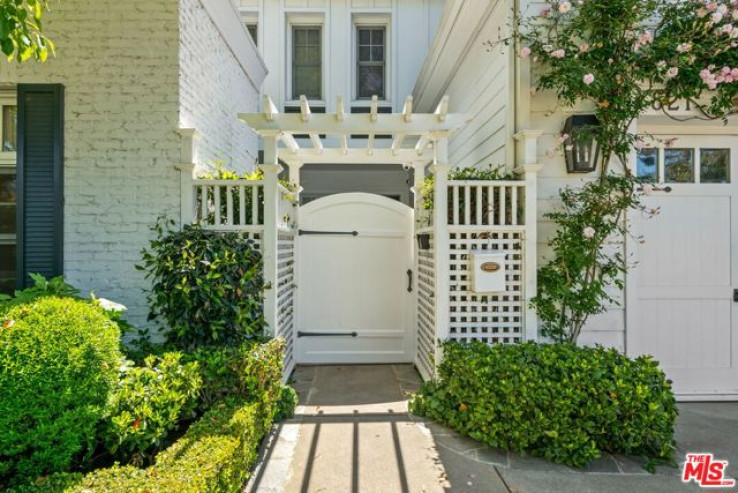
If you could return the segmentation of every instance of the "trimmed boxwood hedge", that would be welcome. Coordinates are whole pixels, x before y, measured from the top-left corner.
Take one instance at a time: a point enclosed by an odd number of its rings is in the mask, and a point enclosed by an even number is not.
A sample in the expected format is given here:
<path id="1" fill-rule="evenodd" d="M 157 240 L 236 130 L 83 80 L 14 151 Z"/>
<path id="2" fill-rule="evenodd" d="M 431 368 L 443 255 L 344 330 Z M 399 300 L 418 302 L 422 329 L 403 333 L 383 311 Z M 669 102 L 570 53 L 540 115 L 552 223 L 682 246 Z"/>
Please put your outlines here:
<path id="1" fill-rule="evenodd" d="M 98 424 L 105 415 L 108 398 L 116 386 L 122 357 L 119 347 L 120 329 L 101 308 L 80 300 L 45 296 L 22 304 L 12 304 L 0 318 L 0 484 L 10 477 L 16 482 L 35 479 L 39 476 L 68 470 L 75 464 L 85 463 L 94 449 Z"/>
<path id="2" fill-rule="evenodd" d="M 58 473 L 34 484 L 21 486 L 9 491 L 17 493 L 87 493 L 94 491 L 117 493 L 129 492 L 148 493 L 166 492 L 179 493 L 224 492 L 240 492 L 249 476 L 251 467 L 256 460 L 260 442 L 269 429 L 277 413 L 286 411 L 281 410 L 284 391 L 281 382 L 283 363 L 284 339 L 276 339 L 260 344 L 245 345 L 230 355 L 231 359 L 237 355 L 242 362 L 234 375 L 234 380 L 227 381 L 239 386 L 240 391 L 214 402 L 200 419 L 191 426 L 180 439 L 158 454 L 153 465 L 144 469 L 128 465 L 116 465 L 109 468 L 96 470 L 86 475 L 78 473 Z M 208 355 L 223 356 L 219 350 L 211 353 L 199 352 L 193 361 L 206 361 Z M 210 381 L 218 391 L 223 390 L 221 383 Z"/>
<path id="3" fill-rule="evenodd" d="M 583 467 L 606 451 L 648 457 L 650 466 L 656 461 L 672 462 L 675 450 L 674 427 L 678 414 L 671 386 L 656 362 L 649 357 L 629 358 L 615 350 L 598 347 L 581 347 L 571 344 L 544 344 L 530 343 L 490 346 L 477 342 L 466 345 L 450 342 L 444 344 L 444 358 L 439 368 L 439 380 L 425 383 L 411 401 L 411 409 L 414 413 L 434 419 L 470 437 L 493 446 L 577 467 Z"/>
<path id="4" fill-rule="evenodd" d="M 163 492 L 192 493 L 215 492 L 240 492 L 249 476 L 251 467 L 256 459 L 260 442 L 271 424 L 276 402 L 246 402 L 241 399 L 230 399 L 219 403 L 188 429 L 183 437 L 157 456 L 155 465 L 145 469 L 119 465 L 95 471 L 85 476 L 78 474 L 57 474 L 40 483 L 17 488 L 9 491 L 17 493 L 86 493 L 92 491 L 115 493 L 144 492 L 150 493 Z"/>

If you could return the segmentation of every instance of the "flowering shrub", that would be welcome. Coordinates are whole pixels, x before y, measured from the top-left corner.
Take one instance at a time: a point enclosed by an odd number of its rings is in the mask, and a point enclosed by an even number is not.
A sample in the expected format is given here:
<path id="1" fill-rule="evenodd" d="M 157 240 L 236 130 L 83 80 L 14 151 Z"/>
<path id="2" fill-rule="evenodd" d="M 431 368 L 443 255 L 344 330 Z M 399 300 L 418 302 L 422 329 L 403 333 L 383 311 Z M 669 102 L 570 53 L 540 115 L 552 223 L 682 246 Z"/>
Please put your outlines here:
<path id="1" fill-rule="evenodd" d="M 738 0 L 580 0 L 572 1 L 549 1 L 546 9 L 531 17 L 527 11 L 515 19 L 514 35 L 503 42 L 516 45 L 520 57 L 533 60 L 535 88 L 554 92 L 562 105 L 591 107 L 600 125 L 582 129 L 600 143 L 599 164 L 601 174 L 599 182 L 560 192 L 564 210 L 547 215 L 558 225 L 556 236 L 549 242 L 555 257 L 539 270 L 539 294 L 532 302 L 541 319 L 544 333 L 557 339 L 575 341 L 589 316 L 605 311 L 607 304 L 615 302 L 605 291 L 608 286 L 623 287 L 622 275 L 628 267 L 621 248 L 607 248 L 608 239 L 629 234 L 624 218 L 628 209 L 642 209 L 639 200 L 634 195 L 637 184 L 626 165 L 630 151 L 643 145 L 641 138 L 630 132 L 632 123 L 651 107 L 659 108 L 666 114 L 675 101 L 686 100 L 695 113 L 694 118 L 719 119 L 733 112 L 738 94 Z M 621 162 L 624 178 L 616 178 L 607 171 L 613 159 Z M 569 135 L 561 135 L 560 146 L 568 150 L 572 144 Z"/>
<path id="2" fill-rule="evenodd" d="M 625 163 L 629 152 L 636 144 L 636 137 L 627 131 L 632 122 L 652 106 L 666 111 L 676 100 L 688 100 L 700 118 L 721 118 L 734 109 L 738 87 L 738 0 L 687 0 L 676 2 L 668 0 L 581 0 L 576 2 L 552 1 L 538 16 L 517 18 L 515 40 L 520 46 L 519 55 L 534 60 L 536 71 L 536 89 L 553 90 L 562 104 L 572 106 L 585 102 L 592 104 L 600 125 L 589 130 L 602 146 L 601 163 L 604 177 L 613 156 Z"/>
<path id="3" fill-rule="evenodd" d="M 640 195 L 632 192 L 637 185 L 637 180 L 629 176 L 608 175 L 604 181 L 590 182 L 580 188 L 565 188 L 558 192 L 564 208 L 543 215 L 558 225 L 556 233 L 549 243 L 553 250 L 554 258 L 538 270 L 539 293 L 530 301 L 540 317 L 542 333 L 556 341 L 575 342 L 589 316 L 606 311 L 608 305 L 617 303 L 608 290 L 609 285 L 623 289 L 623 275 L 627 268 L 627 261 L 622 249 L 613 246 L 609 249 L 604 247 L 614 238 L 625 236 L 628 232 L 623 216 L 628 209 L 639 209 L 645 214 L 656 212 L 646 210 L 640 201 Z"/>

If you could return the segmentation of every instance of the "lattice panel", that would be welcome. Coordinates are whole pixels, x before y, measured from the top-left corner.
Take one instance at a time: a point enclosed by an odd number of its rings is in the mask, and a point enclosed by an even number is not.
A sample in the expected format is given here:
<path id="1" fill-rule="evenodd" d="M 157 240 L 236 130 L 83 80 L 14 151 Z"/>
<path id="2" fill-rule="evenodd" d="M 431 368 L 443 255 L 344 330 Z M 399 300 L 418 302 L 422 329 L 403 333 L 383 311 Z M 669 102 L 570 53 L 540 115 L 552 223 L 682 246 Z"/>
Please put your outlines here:
<path id="1" fill-rule="evenodd" d="M 426 381 L 435 375 L 435 351 L 436 347 L 435 310 L 436 288 L 435 283 L 434 238 L 431 233 L 430 243 L 431 248 L 427 250 L 417 249 L 417 291 L 416 322 L 417 326 L 416 357 L 416 365 Z"/>
<path id="2" fill-rule="evenodd" d="M 509 232 L 454 232 L 450 234 L 450 339 L 463 342 L 478 341 L 488 344 L 521 342 L 523 335 L 524 312 L 523 231 L 511 231 Z M 506 251 L 506 292 L 498 294 L 475 294 L 470 290 L 469 252 L 478 249 Z"/>
<path id="3" fill-rule="evenodd" d="M 290 374 L 294 366 L 294 335 L 295 313 L 295 258 L 296 254 L 295 245 L 295 234 L 291 232 L 278 232 L 278 244 L 277 261 L 278 265 L 277 278 L 277 326 L 275 330 L 275 336 L 284 338 L 286 343 L 284 367 L 286 376 Z"/>

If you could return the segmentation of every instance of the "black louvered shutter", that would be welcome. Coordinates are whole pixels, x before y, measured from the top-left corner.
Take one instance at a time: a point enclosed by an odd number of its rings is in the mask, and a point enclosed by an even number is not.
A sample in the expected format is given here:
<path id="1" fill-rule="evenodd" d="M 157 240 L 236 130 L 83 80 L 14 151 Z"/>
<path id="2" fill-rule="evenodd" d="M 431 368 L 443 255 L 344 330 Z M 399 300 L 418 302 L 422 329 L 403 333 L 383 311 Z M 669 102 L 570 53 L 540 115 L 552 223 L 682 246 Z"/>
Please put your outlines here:
<path id="1" fill-rule="evenodd" d="M 63 86 L 56 84 L 19 84 L 18 89 L 18 128 L 17 177 L 18 223 L 17 237 L 18 253 L 18 288 L 27 287 L 30 282 L 29 273 L 38 273 L 50 278 L 62 275 L 63 267 Z"/>

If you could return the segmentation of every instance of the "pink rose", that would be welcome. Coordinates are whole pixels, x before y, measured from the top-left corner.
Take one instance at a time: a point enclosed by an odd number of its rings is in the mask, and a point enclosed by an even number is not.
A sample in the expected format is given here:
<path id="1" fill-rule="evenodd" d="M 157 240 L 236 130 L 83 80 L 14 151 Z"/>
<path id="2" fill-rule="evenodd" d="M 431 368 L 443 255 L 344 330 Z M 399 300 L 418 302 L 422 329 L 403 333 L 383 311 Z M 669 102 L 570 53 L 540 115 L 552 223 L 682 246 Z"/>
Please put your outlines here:
<path id="1" fill-rule="evenodd" d="M 588 51 L 589 50 L 589 46 L 587 43 L 583 43 L 579 45 L 579 51 L 583 53 Z"/>
<path id="2" fill-rule="evenodd" d="M 565 50 L 561 49 L 551 52 L 551 56 L 555 58 L 563 58 L 565 55 Z"/>
<path id="3" fill-rule="evenodd" d="M 595 78 L 593 74 L 589 73 L 585 75 L 584 75 L 582 81 L 587 85 L 589 85 L 593 83 Z"/>
<path id="4" fill-rule="evenodd" d="M 522 57 L 526 57 L 530 56 L 531 52 L 531 49 L 528 47 L 523 47 L 520 51 L 520 56 Z"/>
<path id="5" fill-rule="evenodd" d="M 583 235 L 586 239 L 590 239 L 594 237 L 596 233 L 595 229 L 591 227 L 587 227 L 583 229 Z"/>
<path id="6" fill-rule="evenodd" d="M 678 75 L 679 69 L 676 67 L 672 67 L 670 68 L 669 68 L 665 76 L 668 80 L 669 79 L 676 77 Z"/>

